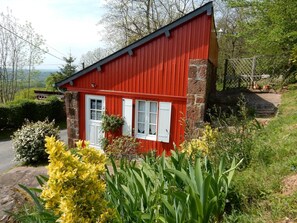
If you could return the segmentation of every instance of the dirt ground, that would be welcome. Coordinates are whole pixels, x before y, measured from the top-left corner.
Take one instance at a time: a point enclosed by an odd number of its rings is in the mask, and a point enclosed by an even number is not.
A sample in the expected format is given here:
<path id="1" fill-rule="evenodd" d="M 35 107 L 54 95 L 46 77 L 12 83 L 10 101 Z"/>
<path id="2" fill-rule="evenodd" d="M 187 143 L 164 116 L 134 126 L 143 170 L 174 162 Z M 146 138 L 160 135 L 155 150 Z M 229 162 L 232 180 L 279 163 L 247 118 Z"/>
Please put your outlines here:
<path id="1" fill-rule="evenodd" d="M 284 179 L 283 180 L 282 182 L 283 186 L 282 190 L 282 194 L 286 196 L 290 196 L 292 194 L 297 191 L 297 174 L 293 174 L 295 175 L 288 176 Z"/>

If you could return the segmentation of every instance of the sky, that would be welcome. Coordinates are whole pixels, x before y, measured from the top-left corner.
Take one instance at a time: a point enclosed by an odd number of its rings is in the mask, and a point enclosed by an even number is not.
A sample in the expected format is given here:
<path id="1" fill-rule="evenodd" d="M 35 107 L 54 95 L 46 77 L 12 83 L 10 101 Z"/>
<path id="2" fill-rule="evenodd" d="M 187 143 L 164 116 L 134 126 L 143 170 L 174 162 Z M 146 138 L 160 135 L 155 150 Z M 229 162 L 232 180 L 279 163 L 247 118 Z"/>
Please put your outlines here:
<path id="1" fill-rule="evenodd" d="M 103 9 L 104 0 L 0 0 L 0 13 L 4 12 L 6 15 L 7 9 L 11 10 L 13 16 L 18 19 L 22 25 L 26 21 L 30 22 L 37 33 L 43 36 L 46 41 L 46 46 L 50 53 L 60 58 L 67 57 L 70 53 L 76 59 L 75 63 L 78 65 L 82 55 L 103 45 L 102 37 L 103 25 L 98 24 L 104 13 L 104 7 Z M 43 63 L 35 68 L 39 69 L 57 69 L 65 62 L 45 53 L 45 58 Z"/>

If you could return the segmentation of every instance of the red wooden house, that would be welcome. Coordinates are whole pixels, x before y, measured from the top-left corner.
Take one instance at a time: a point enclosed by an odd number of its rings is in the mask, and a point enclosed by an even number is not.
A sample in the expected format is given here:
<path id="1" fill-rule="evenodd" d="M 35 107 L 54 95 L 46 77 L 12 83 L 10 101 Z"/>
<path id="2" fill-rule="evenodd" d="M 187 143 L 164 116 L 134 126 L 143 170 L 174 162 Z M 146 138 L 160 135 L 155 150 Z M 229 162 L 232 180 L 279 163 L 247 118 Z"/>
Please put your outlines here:
<path id="1" fill-rule="evenodd" d="M 173 143 L 178 145 L 184 140 L 185 128 L 181 121 L 187 119 L 191 127 L 195 127 L 196 123 L 203 120 L 209 92 L 215 90 L 215 78 L 218 54 L 218 48 L 214 23 L 212 3 L 208 3 L 175 21 L 84 69 L 56 84 L 57 87 L 67 89 L 65 95 L 69 145 L 73 146 L 75 140 L 82 139 L 89 140 L 94 147 L 100 147 L 100 138 L 105 137 L 100 130 L 102 113 L 117 114 L 125 117 L 125 124 L 122 130 L 122 134 L 136 137 L 141 143 L 140 153 L 154 149 L 160 154 L 163 150 L 170 151 L 173 147 Z"/>

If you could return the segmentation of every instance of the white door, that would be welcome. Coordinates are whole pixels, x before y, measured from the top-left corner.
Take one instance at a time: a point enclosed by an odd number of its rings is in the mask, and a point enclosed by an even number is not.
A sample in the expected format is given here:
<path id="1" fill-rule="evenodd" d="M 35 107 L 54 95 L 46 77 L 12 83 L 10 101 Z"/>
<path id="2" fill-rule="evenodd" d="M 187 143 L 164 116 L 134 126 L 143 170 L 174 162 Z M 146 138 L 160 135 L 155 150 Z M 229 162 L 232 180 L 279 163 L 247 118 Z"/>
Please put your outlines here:
<path id="1" fill-rule="evenodd" d="M 90 146 L 100 149 L 101 147 L 101 140 L 104 136 L 104 134 L 101 128 L 102 124 L 102 116 L 105 111 L 105 96 L 86 95 L 86 125 L 86 140 L 90 142 Z"/>

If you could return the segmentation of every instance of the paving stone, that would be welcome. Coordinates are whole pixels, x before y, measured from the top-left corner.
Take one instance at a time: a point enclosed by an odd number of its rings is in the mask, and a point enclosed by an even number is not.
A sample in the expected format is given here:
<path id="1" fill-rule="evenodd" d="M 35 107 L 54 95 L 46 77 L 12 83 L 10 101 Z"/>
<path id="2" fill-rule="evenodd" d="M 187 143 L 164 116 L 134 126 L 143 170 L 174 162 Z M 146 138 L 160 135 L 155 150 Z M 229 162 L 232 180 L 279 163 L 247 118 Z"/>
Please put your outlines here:
<path id="1" fill-rule="evenodd" d="M 0 222 L 3 223 L 14 222 L 10 218 L 5 211 L 14 211 L 25 203 L 28 199 L 25 192 L 17 184 L 22 184 L 28 187 L 35 187 L 39 186 L 35 176 L 42 175 L 46 175 L 47 171 L 45 167 L 41 166 L 42 167 L 17 167 L 0 176 Z"/>

